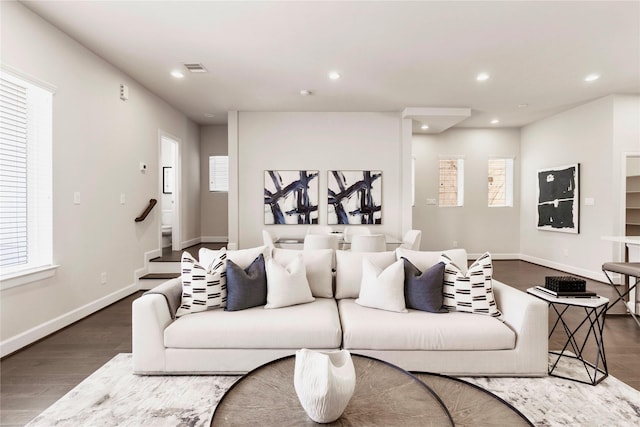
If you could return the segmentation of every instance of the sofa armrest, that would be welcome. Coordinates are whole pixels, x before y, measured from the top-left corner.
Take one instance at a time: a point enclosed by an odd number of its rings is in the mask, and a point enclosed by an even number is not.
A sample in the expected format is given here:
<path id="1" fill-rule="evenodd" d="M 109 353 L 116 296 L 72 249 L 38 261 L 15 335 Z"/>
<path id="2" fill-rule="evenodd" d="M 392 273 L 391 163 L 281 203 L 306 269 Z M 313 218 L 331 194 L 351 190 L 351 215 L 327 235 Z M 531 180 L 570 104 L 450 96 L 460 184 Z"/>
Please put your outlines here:
<path id="1" fill-rule="evenodd" d="M 181 303 L 182 287 L 182 279 L 179 277 L 170 280 L 161 284 L 146 292 L 144 295 L 155 294 L 159 294 L 164 296 L 167 302 L 171 317 L 175 320 L 175 315 Z"/>
<path id="2" fill-rule="evenodd" d="M 548 360 L 548 305 L 543 301 L 531 295 L 498 281 L 494 280 L 492 284 L 497 305 L 502 314 L 502 319 L 516 334 L 516 351 L 527 356 L 532 369 L 546 373 Z"/>
<path id="3" fill-rule="evenodd" d="M 139 374 L 165 372 L 165 359 L 164 330 L 173 320 L 166 296 L 159 294 L 145 294 L 133 302 L 132 309 L 132 339 L 133 361 L 133 372 Z"/>

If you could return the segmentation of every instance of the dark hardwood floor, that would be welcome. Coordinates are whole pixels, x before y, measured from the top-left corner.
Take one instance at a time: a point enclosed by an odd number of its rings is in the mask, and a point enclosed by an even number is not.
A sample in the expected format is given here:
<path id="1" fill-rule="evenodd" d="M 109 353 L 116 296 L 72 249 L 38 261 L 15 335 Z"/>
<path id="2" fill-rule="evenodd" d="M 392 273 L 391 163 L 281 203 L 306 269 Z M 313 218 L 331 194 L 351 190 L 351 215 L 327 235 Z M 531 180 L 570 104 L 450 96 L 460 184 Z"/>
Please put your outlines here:
<path id="1" fill-rule="evenodd" d="M 26 348 L 0 360 L 0 426 L 24 425 L 118 353 L 131 352 L 131 303 L 142 294 L 136 293 Z M 610 374 L 640 390 L 640 330 L 629 316 L 610 316 L 606 319 L 604 336 L 607 360 Z M 544 283 L 544 276 L 567 274 L 521 261 L 494 261 L 494 275 L 496 279 L 522 290 L 537 284 Z M 613 298 L 614 292 L 608 285 L 589 280 L 587 286 L 601 295 Z M 560 338 L 555 336 L 551 338 L 550 347 L 559 344 Z M 576 313 L 569 316 L 570 320 L 578 320 L 580 316 Z"/>

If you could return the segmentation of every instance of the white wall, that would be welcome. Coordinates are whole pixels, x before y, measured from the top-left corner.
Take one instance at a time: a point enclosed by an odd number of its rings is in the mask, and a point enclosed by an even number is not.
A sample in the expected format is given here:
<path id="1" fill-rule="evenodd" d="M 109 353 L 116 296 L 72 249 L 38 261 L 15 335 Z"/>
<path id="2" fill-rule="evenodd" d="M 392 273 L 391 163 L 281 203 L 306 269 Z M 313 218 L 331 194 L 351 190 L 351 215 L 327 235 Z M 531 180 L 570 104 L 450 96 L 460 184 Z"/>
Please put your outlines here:
<path id="1" fill-rule="evenodd" d="M 2 60 L 4 64 L 57 86 L 53 102 L 53 261 L 60 266 L 54 277 L 2 291 L 0 301 L 0 338 L 4 355 L 136 290 L 133 271 L 143 267 L 145 253 L 160 249 L 160 210 L 158 206 L 143 223 L 133 223 L 151 198 L 160 198 L 159 128 L 181 139 L 182 178 L 183 239 L 198 239 L 200 235 L 199 129 L 197 125 L 124 74 L 16 2 L 2 2 L 1 26 Z M 119 99 L 120 83 L 129 85 L 130 99 L 124 102 Z M 81 193 L 81 205 L 73 205 L 73 194 L 76 190 Z M 138 171 L 139 161 L 147 162 L 148 170 L 144 175 Z M 100 285 L 101 272 L 107 273 L 107 285 Z M 120 194 L 125 194 L 126 204 L 120 205 Z"/>
<path id="2" fill-rule="evenodd" d="M 436 135 L 413 135 L 413 154 L 416 160 L 416 184 L 415 205 L 413 209 L 413 228 L 422 230 L 421 250 L 437 250 L 451 248 L 455 240 L 458 247 L 465 248 L 469 254 L 478 255 L 488 251 L 495 257 L 506 258 L 517 258 L 519 253 L 519 226 L 520 134 L 518 129 L 452 129 Z M 462 155 L 464 159 L 464 207 L 439 207 L 435 205 L 427 205 L 427 199 L 438 199 L 438 162 L 441 157 Z M 514 158 L 514 207 L 488 207 L 488 160 L 493 157 Z"/>
<path id="3" fill-rule="evenodd" d="M 209 192 L 209 156 L 215 156 L 228 155 L 228 129 L 226 125 L 201 126 L 200 156 L 201 186 L 200 198 L 201 202 L 201 230 L 203 241 L 226 241 L 228 237 L 228 194 L 220 192 Z"/>
<path id="4" fill-rule="evenodd" d="M 608 96 L 523 127 L 521 140 L 522 160 L 522 188 L 520 232 L 521 250 L 524 259 L 573 273 L 601 280 L 605 279 L 601 272 L 602 263 L 618 259 L 620 252 L 612 243 L 601 240 L 602 236 L 620 234 L 622 229 L 623 207 L 621 196 L 623 187 L 623 151 L 640 150 L 638 123 L 638 97 Z M 571 234 L 536 230 L 536 170 L 548 167 L 566 165 L 579 162 L 581 166 L 580 187 L 580 234 Z M 595 198 L 594 206 L 585 206 L 585 198 Z"/>
<path id="5" fill-rule="evenodd" d="M 238 169 L 238 196 L 236 205 L 230 205 L 230 216 L 238 214 L 238 228 L 230 227 L 230 247 L 236 242 L 243 248 L 262 244 L 261 229 L 267 228 L 279 236 L 303 236 L 306 229 L 304 225 L 290 225 L 264 226 L 264 213 L 263 194 L 265 170 L 319 170 L 319 224 L 327 224 L 327 170 L 383 170 L 383 202 L 382 225 L 372 227 L 374 231 L 400 237 L 402 228 L 401 185 L 402 180 L 401 163 L 401 119 L 399 114 L 371 113 L 269 113 L 238 112 L 236 146 L 228 149 L 231 157 L 237 148 L 237 159 L 230 158 L 231 163 L 237 161 Z M 233 137 L 236 133 L 229 129 L 229 134 Z M 229 200 L 237 200 L 230 193 Z M 230 137 L 230 144 L 234 144 L 234 138 Z M 236 121 L 229 121 L 229 127 Z"/>

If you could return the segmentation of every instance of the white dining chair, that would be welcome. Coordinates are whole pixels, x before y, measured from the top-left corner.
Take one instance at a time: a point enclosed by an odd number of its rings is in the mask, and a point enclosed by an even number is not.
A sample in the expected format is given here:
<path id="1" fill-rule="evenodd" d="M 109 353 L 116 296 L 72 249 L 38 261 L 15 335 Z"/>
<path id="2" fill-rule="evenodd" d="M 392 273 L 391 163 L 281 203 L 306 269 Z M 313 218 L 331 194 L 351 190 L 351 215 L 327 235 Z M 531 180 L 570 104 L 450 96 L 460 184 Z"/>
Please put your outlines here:
<path id="1" fill-rule="evenodd" d="M 359 235 L 372 235 L 371 231 L 369 227 L 363 226 L 346 226 L 343 231 L 343 239 L 345 243 L 351 243 L 352 236 Z"/>
<path id="2" fill-rule="evenodd" d="M 262 232 L 263 240 L 263 244 L 268 247 L 272 249 L 275 248 L 275 242 L 277 238 L 267 230 L 263 230 Z"/>
<path id="3" fill-rule="evenodd" d="M 329 249 L 338 250 L 338 240 L 336 235 L 330 234 L 307 234 L 304 239 L 303 250 L 324 249 Z"/>
<path id="4" fill-rule="evenodd" d="M 329 226 L 319 225 L 312 225 L 308 227 L 306 231 L 306 235 L 314 234 L 323 235 L 331 234 L 333 229 Z"/>
<path id="5" fill-rule="evenodd" d="M 403 241 L 400 247 L 407 249 L 419 251 L 421 239 L 421 234 L 422 234 L 421 230 L 409 230 L 404 234 Z"/>
<path id="6" fill-rule="evenodd" d="M 382 234 L 372 234 L 370 235 L 356 235 L 352 236 L 351 247 L 351 252 L 384 252 L 386 249 L 386 237 Z"/>

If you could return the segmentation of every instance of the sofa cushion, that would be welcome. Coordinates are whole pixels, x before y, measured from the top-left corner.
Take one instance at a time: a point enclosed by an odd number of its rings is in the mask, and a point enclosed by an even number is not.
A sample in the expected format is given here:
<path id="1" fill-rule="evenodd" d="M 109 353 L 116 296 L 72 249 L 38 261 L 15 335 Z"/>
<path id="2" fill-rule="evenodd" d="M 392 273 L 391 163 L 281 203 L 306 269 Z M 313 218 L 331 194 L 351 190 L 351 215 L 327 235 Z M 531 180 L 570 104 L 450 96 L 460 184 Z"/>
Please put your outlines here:
<path id="1" fill-rule="evenodd" d="M 404 288 L 404 268 L 403 261 L 397 261 L 388 267 L 384 269 L 378 267 L 365 257 L 362 261 L 362 279 L 359 296 L 356 300 L 357 304 L 368 307 L 398 312 L 407 312 L 405 307 Z"/>
<path id="2" fill-rule="evenodd" d="M 245 270 L 230 260 L 227 260 L 227 266 L 226 270 L 227 280 L 227 301 L 225 310 L 230 311 L 241 310 L 257 306 L 266 305 L 267 291 L 266 275 L 264 258 L 261 253 Z"/>
<path id="3" fill-rule="evenodd" d="M 272 309 L 311 302 L 314 298 L 311 293 L 306 275 L 305 265 L 301 253 L 286 265 L 281 265 L 272 258 L 268 259 L 266 264 L 267 286 L 267 302 L 265 306 L 266 309 Z"/>
<path id="4" fill-rule="evenodd" d="M 424 271 L 420 271 L 413 263 L 403 257 L 404 267 L 404 290 L 406 307 L 423 311 L 438 313 L 445 313 L 448 311 L 443 305 L 443 293 L 444 271 L 445 264 L 440 262 L 428 268 Z"/>
<path id="5" fill-rule="evenodd" d="M 396 261 L 395 252 L 374 252 L 370 253 L 364 252 L 355 252 L 338 250 L 336 253 L 336 299 L 349 298 L 358 298 L 360 291 L 360 286 L 362 278 L 362 261 L 365 257 L 378 267 L 383 269 L 391 265 Z"/>
<path id="6" fill-rule="evenodd" d="M 226 306 L 227 295 L 226 286 L 226 253 L 223 248 L 214 259 L 210 265 L 202 265 L 188 252 L 183 252 L 181 260 L 181 269 L 182 273 L 181 278 L 182 284 L 181 303 L 174 316 L 179 317 L 188 314 Z"/>
<path id="7" fill-rule="evenodd" d="M 466 274 L 467 268 L 467 255 L 466 250 L 462 248 L 445 250 L 443 251 L 418 251 L 402 248 L 397 248 L 396 253 L 397 259 L 406 258 L 421 271 L 425 271 L 425 270 L 441 261 L 440 256 L 445 253 L 455 264 L 459 266 L 462 272 Z"/>
<path id="8" fill-rule="evenodd" d="M 272 257 L 280 264 L 286 265 L 298 255 L 302 254 L 308 282 L 311 289 L 311 292 L 314 297 L 329 298 L 333 297 L 332 280 L 332 264 L 334 255 L 332 249 L 306 250 L 296 250 L 290 249 L 274 248 L 272 251 Z"/>
<path id="9" fill-rule="evenodd" d="M 270 249 L 266 246 L 261 246 L 252 248 L 237 250 L 226 250 L 227 258 L 243 269 L 247 267 L 261 254 L 263 255 L 265 259 L 270 255 Z M 219 251 L 206 248 L 201 248 L 198 253 L 199 262 L 203 265 L 210 265 L 213 260 Z"/>
<path id="10" fill-rule="evenodd" d="M 506 324 L 495 318 L 488 316 L 479 316 L 468 313 L 452 312 L 444 314 L 433 313 L 409 309 L 407 314 L 378 310 L 360 306 L 352 299 L 342 299 L 338 303 L 343 332 L 343 345 L 345 349 L 354 350 L 362 349 L 381 350 L 502 350 L 515 348 L 516 334 Z"/>
<path id="11" fill-rule="evenodd" d="M 296 305 L 273 310 L 266 310 L 261 307 L 255 307 L 240 311 L 213 310 L 182 317 L 171 323 L 164 331 L 164 346 L 174 348 L 207 348 L 218 349 L 222 348 L 265 349 L 287 348 L 292 349 L 308 348 L 331 349 L 340 347 L 342 337 L 336 301 L 332 299 L 319 298 L 307 304 Z"/>
<path id="12" fill-rule="evenodd" d="M 448 258 L 446 254 L 443 254 L 442 259 L 445 265 L 443 293 L 444 305 L 447 309 L 476 314 L 484 314 L 499 318 L 501 314 L 497 307 L 492 288 L 492 261 L 490 253 L 485 253 L 470 266 L 466 274 L 463 273 L 459 267 Z"/>

